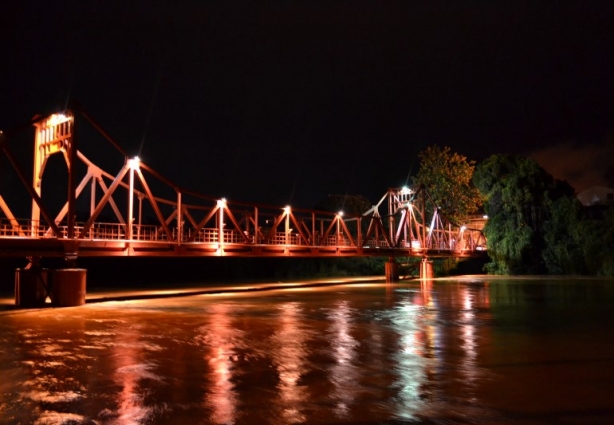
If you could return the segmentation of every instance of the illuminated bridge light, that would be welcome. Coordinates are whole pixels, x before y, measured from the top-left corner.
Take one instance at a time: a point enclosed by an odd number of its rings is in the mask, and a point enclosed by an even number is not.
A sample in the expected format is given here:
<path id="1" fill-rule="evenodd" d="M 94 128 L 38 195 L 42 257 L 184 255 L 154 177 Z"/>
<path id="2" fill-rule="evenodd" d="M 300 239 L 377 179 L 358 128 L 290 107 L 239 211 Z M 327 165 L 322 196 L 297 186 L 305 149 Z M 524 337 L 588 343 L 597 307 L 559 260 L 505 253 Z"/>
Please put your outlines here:
<path id="1" fill-rule="evenodd" d="M 62 113 L 57 113 L 59 114 L 53 114 L 48 118 L 47 125 L 50 126 L 54 126 L 59 124 L 65 122 L 69 121 L 72 118 Z"/>
<path id="2" fill-rule="evenodd" d="M 135 170 L 139 169 L 140 165 L 140 159 L 137 155 L 133 158 L 128 160 L 128 166 L 131 170 Z"/>

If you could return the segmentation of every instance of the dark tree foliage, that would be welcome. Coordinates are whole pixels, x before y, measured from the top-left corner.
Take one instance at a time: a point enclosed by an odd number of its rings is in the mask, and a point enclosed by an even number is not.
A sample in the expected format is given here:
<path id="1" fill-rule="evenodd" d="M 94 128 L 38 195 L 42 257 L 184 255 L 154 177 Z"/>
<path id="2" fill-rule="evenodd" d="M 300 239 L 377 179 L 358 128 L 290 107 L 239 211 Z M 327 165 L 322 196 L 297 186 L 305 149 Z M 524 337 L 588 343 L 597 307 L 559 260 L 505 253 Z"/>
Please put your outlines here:
<path id="1" fill-rule="evenodd" d="M 591 274 L 610 276 L 614 276 L 614 203 L 610 203 L 607 208 L 602 219 L 586 218 L 580 224 L 580 230 L 578 231 L 581 236 L 581 249 L 588 269 Z"/>
<path id="2" fill-rule="evenodd" d="M 384 274 L 384 264 L 387 259 L 375 257 L 339 257 L 335 258 L 303 258 L 287 259 L 282 263 L 280 262 L 278 267 L 275 272 L 275 278 L 280 280 L 293 279 L 305 279 L 337 277 L 368 276 L 380 276 Z"/>
<path id="3" fill-rule="evenodd" d="M 548 224 L 546 235 L 547 246 L 543 254 L 550 273 L 578 274 L 586 274 L 610 276 L 614 276 L 614 203 L 604 207 L 603 215 L 596 218 L 586 213 L 576 200 L 562 200 L 555 205 L 552 219 Z"/>
<path id="4" fill-rule="evenodd" d="M 546 243 L 544 226 L 550 216 L 554 201 L 564 197 L 572 197 L 574 192 L 569 184 L 556 180 L 533 160 L 518 155 L 494 155 L 477 166 L 473 178 L 474 183 L 484 198 L 484 208 L 489 218 L 484 231 L 488 241 L 488 252 L 492 262 L 486 266 L 487 271 L 498 274 L 510 274 L 545 273 L 548 269 L 541 255 Z"/>
<path id="5" fill-rule="evenodd" d="M 577 199 L 570 197 L 561 197 L 552 203 L 549 218 L 544 225 L 544 240 L 545 244 L 542 254 L 548 273 L 555 274 L 585 274 L 589 272 L 588 265 L 586 261 L 584 235 L 588 229 L 584 220 L 584 216 L 581 204 Z"/>

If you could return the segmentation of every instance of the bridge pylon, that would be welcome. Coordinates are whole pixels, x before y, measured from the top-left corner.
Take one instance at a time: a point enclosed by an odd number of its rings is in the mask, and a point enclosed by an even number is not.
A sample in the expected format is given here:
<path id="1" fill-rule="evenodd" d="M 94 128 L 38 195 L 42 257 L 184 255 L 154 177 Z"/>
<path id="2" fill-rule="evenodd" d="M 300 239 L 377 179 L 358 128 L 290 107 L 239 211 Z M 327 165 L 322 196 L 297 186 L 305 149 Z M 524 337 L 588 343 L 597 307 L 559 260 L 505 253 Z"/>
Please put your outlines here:
<path id="1" fill-rule="evenodd" d="M 35 130 L 33 161 L 33 172 L 32 187 L 37 196 L 33 198 L 31 210 L 31 230 L 32 236 L 36 236 L 40 225 L 42 186 L 45 169 L 51 155 L 60 154 L 64 156 L 68 171 L 67 210 L 53 221 L 61 222 L 65 213 L 67 220 L 67 238 L 74 238 L 75 214 L 75 198 L 76 178 L 75 174 L 76 156 L 76 147 L 74 143 L 73 132 L 74 118 L 71 111 L 66 111 L 62 113 L 55 114 L 34 123 Z M 52 228 L 58 238 L 57 228 Z"/>

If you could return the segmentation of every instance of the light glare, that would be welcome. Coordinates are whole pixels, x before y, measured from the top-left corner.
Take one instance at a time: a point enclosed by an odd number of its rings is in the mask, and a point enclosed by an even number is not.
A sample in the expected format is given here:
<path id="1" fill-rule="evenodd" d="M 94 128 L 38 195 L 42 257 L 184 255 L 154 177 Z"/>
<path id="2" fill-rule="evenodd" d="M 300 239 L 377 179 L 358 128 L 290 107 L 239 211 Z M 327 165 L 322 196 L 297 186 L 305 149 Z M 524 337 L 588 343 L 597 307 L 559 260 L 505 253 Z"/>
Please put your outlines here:
<path id="1" fill-rule="evenodd" d="M 133 170 L 139 169 L 140 163 L 140 159 L 137 155 L 133 158 L 128 160 L 128 167 Z"/>

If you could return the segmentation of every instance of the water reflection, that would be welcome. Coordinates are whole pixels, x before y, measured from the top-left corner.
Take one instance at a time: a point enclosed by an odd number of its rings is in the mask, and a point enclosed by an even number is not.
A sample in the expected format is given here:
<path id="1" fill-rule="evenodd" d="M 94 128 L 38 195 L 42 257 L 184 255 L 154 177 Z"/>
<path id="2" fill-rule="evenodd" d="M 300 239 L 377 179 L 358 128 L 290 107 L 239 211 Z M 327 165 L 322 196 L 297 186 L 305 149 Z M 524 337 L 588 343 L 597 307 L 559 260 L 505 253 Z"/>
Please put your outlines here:
<path id="1" fill-rule="evenodd" d="M 210 418 L 211 422 L 217 424 L 231 424 L 235 422 L 237 403 L 237 395 L 232 381 L 233 367 L 232 360 L 238 360 L 234 351 L 237 341 L 241 336 L 241 331 L 233 326 L 232 318 L 229 314 L 230 306 L 223 304 L 214 304 L 209 310 L 209 323 L 205 326 L 200 326 L 197 338 L 205 347 L 205 360 L 209 367 L 205 381 L 208 385 L 205 394 L 204 406 L 211 411 Z"/>
<path id="2" fill-rule="evenodd" d="M 358 370 L 354 363 L 357 356 L 356 351 L 360 343 L 351 335 L 352 329 L 353 313 L 348 301 L 344 300 L 336 303 L 327 315 L 330 323 L 328 334 L 329 343 L 332 349 L 331 353 L 334 362 L 329 369 L 329 379 L 333 389 L 331 395 L 334 405 L 334 411 L 336 416 L 340 418 L 346 417 L 351 406 L 357 394 L 356 387 L 358 380 Z"/>
<path id="3" fill-rule="evenodd" d="M 426 310 L 424 306 L 424 298 L 420 295 L 411 294 L 398 302 L 391 318 L 392 325 L 398 336 L 397 348 L 392 351 L 396 378 L 392 386 L 396 390 L 395 405 L 396 414 L 399 418 L 407 420 L 415 420 L 422 406 L 422 388 L 425 383 L 429 359 L 426 353 L 432 346 L 431 336 L 424 327 Z"/>
<path id="4" fill-rule="evenodd" d="M 277 386 L 278 393 L 278 404 L 281 408 L 282 422 L 292 424 L 306 422 L 308 418 L 301 406 L 309 397 L 308 388 L 300 383 L 301 378 L 306 374 L 307 370 L 306 366 L 309 346 L 308 334 L 303 327 L 303 320 L 301 303 L 295 302 L 281 304 L 278 308 L 278 329 L 271 338 L 271 342 L 273 354 L 272 359 L 277 371 L 279 382 Z"/>
<path id="5" fill-rule="evenodd" d="M 454 281 L 287 291 L 238 297 L 214 296 L 99 304 L 76 308 L 21 311 L 0 315 L 0 423 L 202 424 L 298 424 L 422 422 L 433 423 L 499 423 L 510 412 L 532 423 L 562 422 L 571 415 L 566 405 L 614 414 L 614 405 L 599 391 L 614 384 L 614 346 L 599 335 L 614 332 L 610 309 L 614 291 L 599 287 L 590 292 L 585 285 L 568 288 L 529 285 L 507 288 L 482 281 Z M 579 294 L 580 303 L 573 304 L 573 314 L 563 314 L 572 294 Z M 565 385 L 565 394 L 548 384 L 552 376 Z"/>
<path id="6" fill-rule="evenodd" d="M 163 379 L 155 373 L 156 365 L 149 353 L 150 350 L 160 350 L 157 346 L 153 346 L 147 341 L 139 323 L 129 323 L 124 326 L 118 327 L 116 333 L 109 335 L 114 338 L 107 343 L 111 348 L 111 360 L 114 366 L 113 379 L 119 391 L 117 397 L 117 411 L 107 411 L 107 419 L 118 425 L 150 422 L 156 408 L 146 401 L 147 389 L 152 387 Z"/>
<path id="7" fill-rule="evenodd" d="M 471 387 L 478 378 L 478 374 L 476 366 L 477 348 L 477 344 L 475 332 L 476 328 L 475 324 L 476 316 L 474 309 L 474 304 L 473 295 L 467 287 L 460 287 L 460 293 L 463 303 L 463 309 L 461 312 L 461 337 L 462 343 L 461 347 L 464 353 L 460 369 L 466 384 Z"/>

